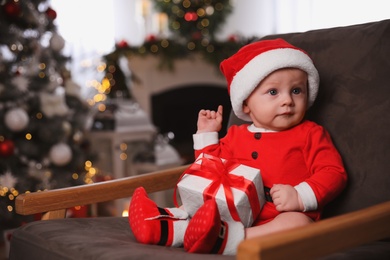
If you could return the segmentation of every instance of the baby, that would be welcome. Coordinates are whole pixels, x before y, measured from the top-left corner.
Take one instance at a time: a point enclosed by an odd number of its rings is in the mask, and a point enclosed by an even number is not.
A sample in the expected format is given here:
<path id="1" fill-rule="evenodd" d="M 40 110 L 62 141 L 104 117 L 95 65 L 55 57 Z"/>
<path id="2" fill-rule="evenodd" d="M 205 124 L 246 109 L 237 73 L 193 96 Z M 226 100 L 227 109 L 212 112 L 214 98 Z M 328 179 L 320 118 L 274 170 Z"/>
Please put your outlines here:
<path id="1" fill-rule="evenodd" d="M 309 224 L 320 219 L 322 208 L 342 191 L 346 185 L 347 177 L 340 155 L 334 146 L 329 135 L 323 127 L 305 119 L 306 110 L 312 105 L 317 95 L 319 83 L 319 75 L 310 57 L 302 50 L 280 39 L 255 42 L 243 47 L 235 54 L 221 63 L 221 70 L 226 77 L 233 110 L 237 117 L 253 123 L 230 127 L 226 136 L 219 140 L 218 133 L 222 126 L 222 106 L 218 107 L 217 111 L 201 110 L 198 115 L 197 132 L 194 136 L 195 157 L 203 153 L 209 154 L 260 169 L 267 200 L 254 224 L 246 229 L 240 222 L 222 220 L 214 200 L 207 200 L 190 219 L 183 208 L 158 208 L 156 204 L 148 198 L 144 189 L 140 188 L 135 191 L 130 205 L 129 216 L 130 225 L 137 240 L 142 243 L 157 244 L 168 246 L 183 246 L 189 252 L 204 253 L 235 254 L 238 243 L 244 239 L 262 236 L 275 232 Z"/>

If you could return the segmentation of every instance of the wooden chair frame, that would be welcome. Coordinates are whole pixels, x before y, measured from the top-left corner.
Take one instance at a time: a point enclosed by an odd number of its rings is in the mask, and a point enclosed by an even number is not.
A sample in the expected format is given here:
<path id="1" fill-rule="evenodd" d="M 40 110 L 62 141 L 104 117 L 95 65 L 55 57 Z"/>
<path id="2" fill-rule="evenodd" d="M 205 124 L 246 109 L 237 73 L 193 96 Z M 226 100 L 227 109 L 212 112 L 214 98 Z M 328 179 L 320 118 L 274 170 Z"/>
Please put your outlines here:
<path id="1" fill-rule="evenodd" d="M 390 237 L 390 201 L 350 213 L 316 222 L 307 226 L 277 233 L 267 236 L 267 239 L 258 238 L 243 240 L 238 247 L 236 259 L 287 259 L 293 256 L 298 259 L 309 259 L 322 256 L 348 248 Z M 135 176 L 93 184 L 46 191 L 22 194 L 16 198 L 16 213 L 23 215 L 29 215 L 44 212 L 42 220 L 64 218 L 67 209 L 76 206 L 86 205 L 123 198 L 131 197 L 135 189 L 140 186 L 144 187 L 148 193 L 174 188 L 179 177 L 188 166 L 182 166 L 171 169 Z"/>

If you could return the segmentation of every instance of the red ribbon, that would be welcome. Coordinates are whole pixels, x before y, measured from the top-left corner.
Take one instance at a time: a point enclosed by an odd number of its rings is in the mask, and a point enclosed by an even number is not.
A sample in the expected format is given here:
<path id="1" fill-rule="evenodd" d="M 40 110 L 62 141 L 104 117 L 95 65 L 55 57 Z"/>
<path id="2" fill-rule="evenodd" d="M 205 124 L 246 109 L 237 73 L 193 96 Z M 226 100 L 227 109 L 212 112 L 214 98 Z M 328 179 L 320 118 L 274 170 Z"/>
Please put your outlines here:
<path id="1" fill-rule="evenodd" d="M 203 192 L 203 197 L 204 201 L 211 199 L 215 199 L 216 194 L 218 191 L 221 184 L 224 189 L 227 205 L 232 217 L 236 221 L 240 221 L 240 218 L 234 203 L 233 193 L 231 188 L 236 188 L 244 192 L 248 198 L 251 206 L 253 218 L 256 218 L 260 211 L 260 204 L 257 196 L 257 192 L 254 183 L 246 179 L 242 176 L 238 176 L 230 173 L 241 164 L 228 160 L 224 161 L 217 157 L 207 154 L 203 154 L 203 157 L 198 158 L 182 175 L 179 179 L 179 182 L 185 174 L 189 174 L 202 177 L 213 181 L 205 189 Z M 177 207 L 178 205 L 176 195 L 177 184 L 174 193 L 174 202 Z"/>

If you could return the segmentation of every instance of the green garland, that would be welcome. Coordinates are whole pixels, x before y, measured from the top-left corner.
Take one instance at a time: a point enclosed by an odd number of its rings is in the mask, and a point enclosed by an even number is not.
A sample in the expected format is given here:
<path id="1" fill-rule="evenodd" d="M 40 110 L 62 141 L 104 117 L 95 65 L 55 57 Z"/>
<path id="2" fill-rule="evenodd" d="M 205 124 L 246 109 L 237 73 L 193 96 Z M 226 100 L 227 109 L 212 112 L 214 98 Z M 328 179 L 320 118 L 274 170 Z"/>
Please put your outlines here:
<path id="1" fill-rule="evenodd" d="M 246 39 L 233 36 L 226 42 L 216 41 L 209 41 L 206 46 L 202 41 L 191 41 L 187 43 L 182 43 L 172 39 L 159 39 L 151 37 L 141 46 L 129 46 L 126 41 L 122 41 L 115 46 L 115 50 L 104 57 L 107 61 L 114 61 L 123 55 L 128 57 L 135 56 L 144 56 L 151 55 L 160 59 L 159 69 L 167 69 L 171 70 L 174 69 L 174 60 L 189 58 L 188 57 L 193 54 L 199 54 L 208 62 L 214 65 L 217 69 L 221 61 L 229 57 L 236 52 L 243 46 L 253 41 L 255 38 Z"/>
<path id="2" fill-rule="evenodd" d="M 235 53 L 243 46 L 255 40 L 255 37 L 247 39 L 236 35 L 232 35 L 225 41 L 219 41 L 215 39 L 215 35 L 225 21 L 227 16 L 233 10 L 229 0 L 154 0 L 155 7 L 160 11 L 167 13 L 169 21 L 169 27 L 174 35 L 169 38 L 160 38 L 155 35 L 149 35 L 142 46 L 129 46 L 126 41 L 122 41 L 116 44 L 113 52 L 108 54 L 104 57 L 108 63 L 113 63 L 121 56 L 143 56 L 150 55 L 158 57 L 160 61 L 159 68 L 174 70 L 174 60 L 187 58 L 193 54 L 200 54 L 206 61 L 212 63 L 218 70 L 220 62 Z"/>

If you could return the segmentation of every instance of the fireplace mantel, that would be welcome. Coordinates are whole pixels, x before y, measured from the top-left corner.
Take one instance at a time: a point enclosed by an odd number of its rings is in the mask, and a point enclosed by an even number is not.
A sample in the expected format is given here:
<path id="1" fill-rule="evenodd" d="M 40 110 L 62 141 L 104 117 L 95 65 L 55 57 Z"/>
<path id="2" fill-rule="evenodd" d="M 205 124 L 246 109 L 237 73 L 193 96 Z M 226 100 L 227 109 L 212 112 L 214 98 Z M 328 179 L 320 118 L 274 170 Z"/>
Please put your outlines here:
<path id="1" fill-rule="evenodd" d="M 141 57 L 135 56 L 129 58 L 129 66 L 131 71 L 139 78 L 140 82 L 134 82 L 132 86 L 132 92 L 143 110 L 149 115 L 151 115 L 151 108 L 150 99 L 151 95 L 159 93 L 176 88 L 183 88 L 187 86 L 199 85 L 203 84 L 208 85 L 213 85 L 222 87 L 226 87 L 226 80 L 216 67 L 205 61 L 200 56 L 194 55 L 185 59 L 175 60 L 173 70 L 159 68 L 160 59 L 152 56 Z"/>

